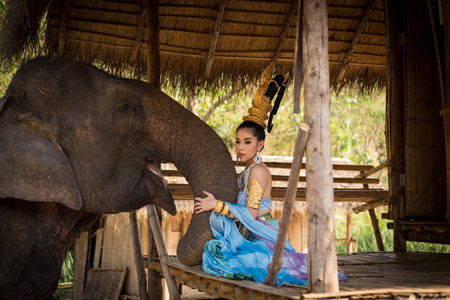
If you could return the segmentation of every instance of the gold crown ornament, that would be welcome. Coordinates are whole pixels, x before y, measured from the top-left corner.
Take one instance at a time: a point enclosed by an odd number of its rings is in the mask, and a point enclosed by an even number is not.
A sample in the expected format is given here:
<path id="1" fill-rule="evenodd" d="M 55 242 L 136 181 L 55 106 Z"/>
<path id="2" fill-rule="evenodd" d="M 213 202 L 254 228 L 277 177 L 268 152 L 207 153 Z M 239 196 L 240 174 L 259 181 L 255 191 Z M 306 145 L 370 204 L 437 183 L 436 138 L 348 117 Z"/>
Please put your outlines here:
<path id="1" fill-rule="evenodd" d="M 266 124 L 266 120 L 269 119 L 268 132 L 270 133 L 273 127 L 272 122 L 273 115 L 276 115 L 279 105 L 284 93 L 288 80 L 287 76 L 280 74 L 277 75 L 270 81 L 274 65 L 273 62 L 263 71 L 262 81 L 260 86 L 258 89 L 252 102 L 252 107 L 248 109 L 249 115 L 243 116 L 243 121 L 252 121 L 260 125 L 265 129 L 267 128 Z M 278 92 L 278 95 L 272 110 L 272 100 Z M 268 116 L 270 111 L 270 119 Z"/>

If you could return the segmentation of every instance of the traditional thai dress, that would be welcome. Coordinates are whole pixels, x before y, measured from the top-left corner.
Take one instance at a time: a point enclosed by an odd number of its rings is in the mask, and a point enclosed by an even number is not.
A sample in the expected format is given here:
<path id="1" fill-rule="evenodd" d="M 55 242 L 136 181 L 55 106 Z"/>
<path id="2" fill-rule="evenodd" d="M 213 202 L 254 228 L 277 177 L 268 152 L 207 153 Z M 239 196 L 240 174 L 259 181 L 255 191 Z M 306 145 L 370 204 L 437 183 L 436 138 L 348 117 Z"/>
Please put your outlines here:
<path id="1" fill-rule="evenodd" d="M 209 274 L 220 275 L 227 278 L 253 280 L 262 284 L 267 276 L 267 269 L 272 259 L 278 231 L 278 222 L 271 220 L 265 221 L 259 216 L 255 220 L 245 205 L 247 197 L 247 182 L 252 166 L 241 173 L 237 184 L 243 189 L 239 191 L 237 204 L 225 203 L 236 219 L 231 218 L 212 212 L 210 219 L 211 227 L 215 238 L 206 243 L 204 251 L 202 269 Z M 287 240 L 283 260 L 283 264 L 276 278 L 275 286 L 280 286 L 284 284 L 307 285 L 307 254 L 297 252 Z M 260 212 L 271 207 L 271 198 L 262 198 Z M 344 281 L 348 279 L 343 273 L 339 273 L 339 280 Z"/>

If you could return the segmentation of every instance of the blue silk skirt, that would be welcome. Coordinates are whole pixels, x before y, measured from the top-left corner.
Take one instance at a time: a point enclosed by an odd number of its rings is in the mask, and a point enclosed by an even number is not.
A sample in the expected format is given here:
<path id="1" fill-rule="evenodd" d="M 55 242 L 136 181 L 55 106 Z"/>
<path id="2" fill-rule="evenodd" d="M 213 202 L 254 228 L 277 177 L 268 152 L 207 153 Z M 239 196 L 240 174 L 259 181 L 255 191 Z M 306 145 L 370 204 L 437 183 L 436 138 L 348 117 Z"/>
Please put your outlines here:
<path id="1" fill-rule="evenodd" d="M 226 203 L 230 210 L 243 226 L 244 226 L 252 233 L 247 239 L 242 236 L 234 220 L 213 212 L 211 215 L 210 222 L 215 239 L 206 243 L 203 255 L 203 261 L 202 268 L 206 273 L 233 279 L 240 279 L 253 280 L 262 284 L 267 276 L 267 269 L 273 257 L 274 247 L 278 231 L 278 227 L 259 218 L 255 220 L 245 206 L 238 204 L 234 204 Z M 295 250 L 290 243 L 286 240 L 285 251 L 283 258 L 283 265 L 278 274 L 276 279 L 275 286 L 281 286 L 284 284 L 303 285 L 307 285 L 307 254 L 295 252 Z M 340 281 L 345 281 L 349 279 L 342 273 L 338 273 Z"/>

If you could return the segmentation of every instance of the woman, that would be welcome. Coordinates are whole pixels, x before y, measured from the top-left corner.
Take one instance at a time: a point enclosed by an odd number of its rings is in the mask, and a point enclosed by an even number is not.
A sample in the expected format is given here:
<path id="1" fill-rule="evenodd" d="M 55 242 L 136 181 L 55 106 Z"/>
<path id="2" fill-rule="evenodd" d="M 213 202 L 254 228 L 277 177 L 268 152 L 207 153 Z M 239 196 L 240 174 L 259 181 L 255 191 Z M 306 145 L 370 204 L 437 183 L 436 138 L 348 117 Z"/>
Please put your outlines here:
<path id="1" fill-rule="evenodd" d="M 206 273 L 223 276 L 228 278 L 254 280 L 262 284 L 267 276 L 267 268 L 271 261 L 279 223 L 274 219 L 270 219 L 272 181 L 269 169 L 261 161 L 260 152 L 264 147 L 265 133 L 267 114 L 271 109 L 270 101 L 278 91 L 278 95 L 275 108 L 281 99 L 286 82 L 282 75 L 278 75 L 267 85 L 264 81 L 253 101 L 253 106 L 249 111 L 250 115 L 246 116 L 236 132 L 236 142 L 235 147 L 239 160 L 245 163 L 246 167 L 239 177 L 238 182 L 239 191 L 237 204 L 225 203 L 215 198 L 211 193 L 204 191 L 205 198 L 196 197 L 194 207 L 196 213 L 214 210 L 210 219 L 211 228 L 216 239 L 209 241 L 205 246 L 202 268 Z M 280 286 L 284 284 L 307 285 L 307 255 L 303 253 L 297 253 L 287 240 L 283 260 L 283 266 L 277 276 L 275 285 Z M 348 279 L 344 274 L 339 273 L 339 279 L 343 281 Z M 270 117 L 269 122 L 269 131 L 271 121 Z"/>

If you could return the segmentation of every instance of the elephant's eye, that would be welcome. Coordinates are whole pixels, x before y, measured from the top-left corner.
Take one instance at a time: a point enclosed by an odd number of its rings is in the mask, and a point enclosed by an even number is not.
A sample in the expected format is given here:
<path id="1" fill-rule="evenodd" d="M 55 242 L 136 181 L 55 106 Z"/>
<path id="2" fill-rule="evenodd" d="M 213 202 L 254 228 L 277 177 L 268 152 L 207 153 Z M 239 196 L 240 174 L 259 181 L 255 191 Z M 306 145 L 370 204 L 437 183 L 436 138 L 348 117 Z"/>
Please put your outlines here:
<path id="1" fill-rule="evenodd" d="M 120 111 L 125 112 L 129 111 L 131 107 L 130 106 L 128 103 L 126 103 L 122 105 L 119 109 Z"/>

